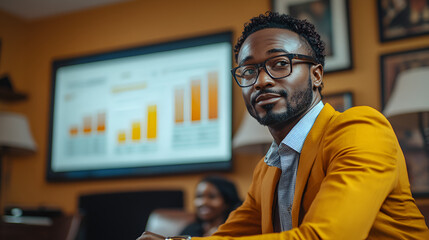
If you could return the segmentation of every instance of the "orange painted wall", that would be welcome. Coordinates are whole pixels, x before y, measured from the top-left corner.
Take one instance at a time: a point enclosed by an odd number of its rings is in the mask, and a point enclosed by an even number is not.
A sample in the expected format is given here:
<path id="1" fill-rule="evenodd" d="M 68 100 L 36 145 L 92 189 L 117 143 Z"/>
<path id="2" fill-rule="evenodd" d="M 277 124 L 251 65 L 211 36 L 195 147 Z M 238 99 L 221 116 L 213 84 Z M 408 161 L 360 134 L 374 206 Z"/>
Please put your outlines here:
<path id="1" fill-rule="evenodd" d="M 270 9 L 270 0 L 222 0 L 212 1 L 190 0 L 173 1 L 165 0 L 137 0 L 34 21 L 24 21 L 0 11 L 0 37 L 4 43 L 0 68 L 0 73 L 7 72 L 11 74 L 16 89 L 29 93 L 29 99 L 24 102 L 9 104 L 0 103 L 0 110 L 12 110 L 24 113 L 29 117 L 32 130 L 39 149 L 35 155 L 18 157 L 5 157 L 3 162 L 4 174 L 2 201 L 4 205 L 39 206 L 41 205 L 59 207 L 68 213 L 76 212 L 77 199 L 80 194 L 101 192 L 154 189 L 182 189 L 186 192 L 187 208 L 192 209 L 192 199 L 194 187 L 203 174 L 198 174 L 88 181 L 60 183 L 48 183 L 45 179 L 48 133 L 51 78 L 50 71 L 52 59 L 83 55 L 178 39 L 226 30 L 233 30 L 237 38 L 241 31 L 243 23 L 252 17 Z M 325 78 L 325 86 L 324 93 L 333 93 L 343 91 L 353 91 L 356 105 L 367 105 L 380 109 L 379 54 L 420 47 L 429 46 L 429 36 L 424 36 L 381 44 L 378 40 L 376 1 L 370 0 L 350 0 L 352 46 L 354 66 L 352 70 L 327 74 Z M 237 182 L 243 198 L 251 180 L 252 170 L 260 156 L 234 154 L 234 171 L 223 174 Z M 239 88 L 234 85 L 233 129 L 237 130 L 245 109 Z"/>

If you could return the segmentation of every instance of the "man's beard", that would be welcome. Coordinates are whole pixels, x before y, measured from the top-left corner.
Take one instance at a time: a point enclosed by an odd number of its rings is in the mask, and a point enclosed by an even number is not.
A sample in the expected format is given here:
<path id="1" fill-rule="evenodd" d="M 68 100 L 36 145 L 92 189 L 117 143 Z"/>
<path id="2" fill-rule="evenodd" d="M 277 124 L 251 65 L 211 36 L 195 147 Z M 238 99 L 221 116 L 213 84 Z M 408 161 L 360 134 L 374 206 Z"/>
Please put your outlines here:
<path id="1" fill-rule="evenodd" d="M 294 93 L 288 101 L 288 94 L 285 90 L 277 91 L 266 89 L 260 91 L 257 96 L 263 93 L 274 93 L 278 94 L 286 100 L 286 107 L 285 111 L 278 113 L 273 112 L 274 104 L 269 104 L 262 106 L 266 112 L 265 116 L 261 117 L 254 110 L 253 112 L 250 104 L 245 104 L 249 112 L 261 125 L 265 125 L 267 126 L 280 123 L 289 123 L 293 121 L 300 116 L 301 113 L 308 109 L 311 104 L 313 96 L 312 89 L 311 79 L 309 79 L 309 83 L 307 88 L 303 90 Z M 255 105 L 255 101 L 253 99 L 251 105 L 253 106 Z"/>

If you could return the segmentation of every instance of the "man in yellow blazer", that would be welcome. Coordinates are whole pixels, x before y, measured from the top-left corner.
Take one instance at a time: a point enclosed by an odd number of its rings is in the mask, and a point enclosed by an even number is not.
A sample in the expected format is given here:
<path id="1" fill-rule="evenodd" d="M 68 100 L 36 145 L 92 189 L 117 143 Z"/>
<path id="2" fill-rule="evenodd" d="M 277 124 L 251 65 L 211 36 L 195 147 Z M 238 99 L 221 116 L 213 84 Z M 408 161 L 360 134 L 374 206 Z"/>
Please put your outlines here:
<path id="1" fill-rule="evenodd" d="M 324 45 L 310 23 L 274 13 L 268 13 L 254 18 L 247 24 L 235 48 L 235 54 L 238 66 L 231 70 L 234 78 L 240 87 L 249 113 L 268 128 L 274 140 L 272 145 L 265 157 L 256 167 L 252 184 L 243 205 L 233 212 L 226 221 L 210 239 L 216 240 L 231 239 L 348 239 L 429 239 L 429 231 L 422 215 L 416 206 L 411 194 L 404 157 L 395 135 L 389 123 L 382 114 L 369 107 L 356 107 L 341 113 L 337 112 L 328 104 L 322 104 L 321 89 L 323 85 Z M 162 236 L 146 232 L 139 239 L 162 239 Z M 177 239 L 190 239 L 188 236 Z M 191 237 L 196 240 L 201 238 Z"/>

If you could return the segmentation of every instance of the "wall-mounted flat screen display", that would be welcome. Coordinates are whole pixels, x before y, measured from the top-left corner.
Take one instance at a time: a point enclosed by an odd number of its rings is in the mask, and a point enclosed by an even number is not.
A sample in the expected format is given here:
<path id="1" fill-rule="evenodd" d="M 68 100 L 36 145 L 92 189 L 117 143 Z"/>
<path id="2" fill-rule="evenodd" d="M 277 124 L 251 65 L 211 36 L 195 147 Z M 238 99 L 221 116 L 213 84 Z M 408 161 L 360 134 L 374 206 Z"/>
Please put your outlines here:
<path id="1" fill-rule="evenodd" d="M 232 82 L 229 70 L 232 64 L 231 32 L 211 35 L 87 56 L 56 60 L 52 64 L 52 93 L 47 176 L 48 180 L 67 180 L 110 177 L 167 174 L 226 169 L 231 168 Z"/>

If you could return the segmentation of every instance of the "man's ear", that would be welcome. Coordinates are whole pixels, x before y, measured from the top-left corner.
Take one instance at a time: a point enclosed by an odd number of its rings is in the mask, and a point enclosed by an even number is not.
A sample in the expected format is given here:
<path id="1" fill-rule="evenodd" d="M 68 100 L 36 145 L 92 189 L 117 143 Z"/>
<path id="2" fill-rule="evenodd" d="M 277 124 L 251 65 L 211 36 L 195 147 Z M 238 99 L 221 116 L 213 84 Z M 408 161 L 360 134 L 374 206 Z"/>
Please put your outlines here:
<path id="1" fill-rule="evenodd" d="M 318 88 L 323 86 L 323 72 L 324 74 L 323 68 L 321 64 L 318 64 L 311 67 L 311 73 L 312 85 L 314 90 L 318 89 Z"/>

